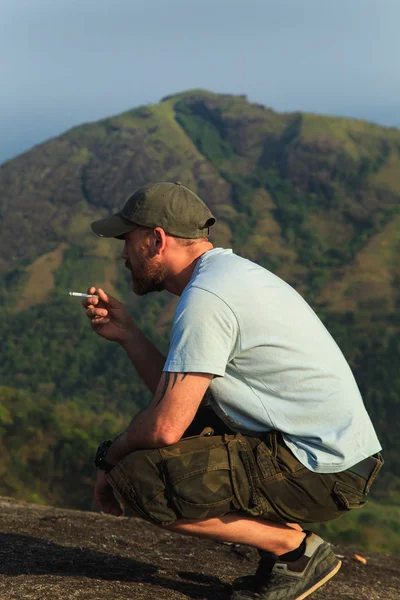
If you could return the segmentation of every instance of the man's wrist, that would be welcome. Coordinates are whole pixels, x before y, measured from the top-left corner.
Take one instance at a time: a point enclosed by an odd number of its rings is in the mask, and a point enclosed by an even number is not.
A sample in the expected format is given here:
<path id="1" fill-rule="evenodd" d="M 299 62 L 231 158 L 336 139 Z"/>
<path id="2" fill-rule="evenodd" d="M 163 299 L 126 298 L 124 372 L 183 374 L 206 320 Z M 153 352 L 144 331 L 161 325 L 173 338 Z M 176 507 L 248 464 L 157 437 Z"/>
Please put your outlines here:
<path id="1" fill-rule="evenodd" d="M 107 473 L 128 453 L 124 450 L 126 433 L 124 432 L 113 440 L 107 440 L 101 443 L 98 448 L 95 457 L 94 462 L 97 468 Z"/>
<path id="2" fill-rule="evenodd" d="M 108 456 L 108 452 L 113 442 L 111 440 L 107 440 L 99 444 L 101 445 L 98 446 L 94 460 L 95 465 L 97 469 L 108 474 L 115 465 L 110 460 Z"/>
<path id="3" fill-rule="evenodd" d="M 115 466 L 126 454 L 126 452 L 124 452 L 125 432 L 124 432 L 118 436 L 114 439 L 107 452 L 107 462 Z"/>
<path id="4" fill-rule="evenodd" d="M 129 355 L 134 351 L 137 346 L 137 338 L 139 329 L 133 321 L 127 329 L 125 333 L 124 339 L 120 341 L 120 344 Z"/>

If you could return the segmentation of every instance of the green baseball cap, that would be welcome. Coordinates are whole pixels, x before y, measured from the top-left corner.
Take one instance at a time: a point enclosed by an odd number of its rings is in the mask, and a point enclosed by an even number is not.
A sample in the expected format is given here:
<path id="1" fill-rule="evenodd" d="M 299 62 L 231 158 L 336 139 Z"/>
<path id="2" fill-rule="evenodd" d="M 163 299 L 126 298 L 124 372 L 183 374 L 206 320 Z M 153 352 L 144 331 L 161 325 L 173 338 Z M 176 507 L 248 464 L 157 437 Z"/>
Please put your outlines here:
<path id="1" fill-rule="evenodd" d="M 205 237 L 209 236 L 209 228 L 215 223 L 216 219 L 201 199 L 192 191 L 178 182 L 162 182 L 144 185 L 132 194 L 121 211 L 103 219 L 92 222 L 91 227 L 95 234 L 102 237 L 119 237 L 140 226 L 144 226 L 149 228 L 160 227 L 167 233 L 178 237 L 190 239 Z"/>

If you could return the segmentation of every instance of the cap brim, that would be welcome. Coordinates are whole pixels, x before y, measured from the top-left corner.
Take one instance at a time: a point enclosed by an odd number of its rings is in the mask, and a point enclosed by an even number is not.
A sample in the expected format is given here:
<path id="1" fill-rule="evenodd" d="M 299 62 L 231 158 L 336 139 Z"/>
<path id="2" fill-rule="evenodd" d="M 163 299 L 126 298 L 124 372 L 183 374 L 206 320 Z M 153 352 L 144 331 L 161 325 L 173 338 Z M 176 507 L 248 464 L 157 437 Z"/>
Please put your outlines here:
<path id="1" fill-rule="evenodd" d="M 127 220 L 122 217 L 118 214 L 116 214 L 109 217 L 99 220 L 95 221 L 91 223 L 91 228 L 93 232 L 97 235 L 101 237 L 112 238 L 112 237 L 117 238 L 137 228 L 138 225 Z"/>

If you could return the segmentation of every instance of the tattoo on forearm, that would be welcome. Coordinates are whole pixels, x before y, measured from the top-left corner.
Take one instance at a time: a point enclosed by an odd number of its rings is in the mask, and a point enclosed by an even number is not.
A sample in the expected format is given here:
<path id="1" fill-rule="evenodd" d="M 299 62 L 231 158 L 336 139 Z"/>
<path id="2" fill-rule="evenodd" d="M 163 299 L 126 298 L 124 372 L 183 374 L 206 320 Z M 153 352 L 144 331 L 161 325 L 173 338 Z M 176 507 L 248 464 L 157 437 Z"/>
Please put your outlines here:
<path id="1" fill-rule="evenodd" d="M 159 399 L 157 403 L 157 405 L 160 403 L 165 396 L 166 393 L 169 385 L 171 375 L 169 372 L 165 372 L 164 375 L 164 382 L 162 391 Z"/>
<path id="2" fill-rule="evenodd" d="M 181 376 L 180 382 L 181 381 L 182 381 L 187 377 L 188 373 L 178 373 L 164 372 L 164 379 L 162 391 L 160 397 L 157 402 L 156 406 L 158 406 L 164 398 L 168 390 L 171 379 L 172 379 L 172 384 L 171 389 L 173 389 L 177 382 L 180 374 Z"/>
<path id="3" fill-rule="evenodd" d="M 177 381 L 178 377 L 178 373 L 173 373 L 173 377 L 174 379 L 172 385 L 172 389 L 173 389 Z"/>

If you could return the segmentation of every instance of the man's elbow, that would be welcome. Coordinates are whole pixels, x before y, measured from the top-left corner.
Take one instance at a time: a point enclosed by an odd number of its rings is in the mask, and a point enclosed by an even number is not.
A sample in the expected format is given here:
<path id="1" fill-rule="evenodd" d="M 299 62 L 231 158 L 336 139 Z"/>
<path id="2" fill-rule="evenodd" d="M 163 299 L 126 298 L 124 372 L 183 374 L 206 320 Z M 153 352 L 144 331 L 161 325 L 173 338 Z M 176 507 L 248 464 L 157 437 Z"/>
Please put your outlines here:
<path id="1" fill-rule="evenodd" d="M 155 430 L 154 435 L 154 441 L 157 447 L 169 446 L 175 444 L 182 438 L 183 432 L 178 431 L 172 427 L 160 426 Z"/>

